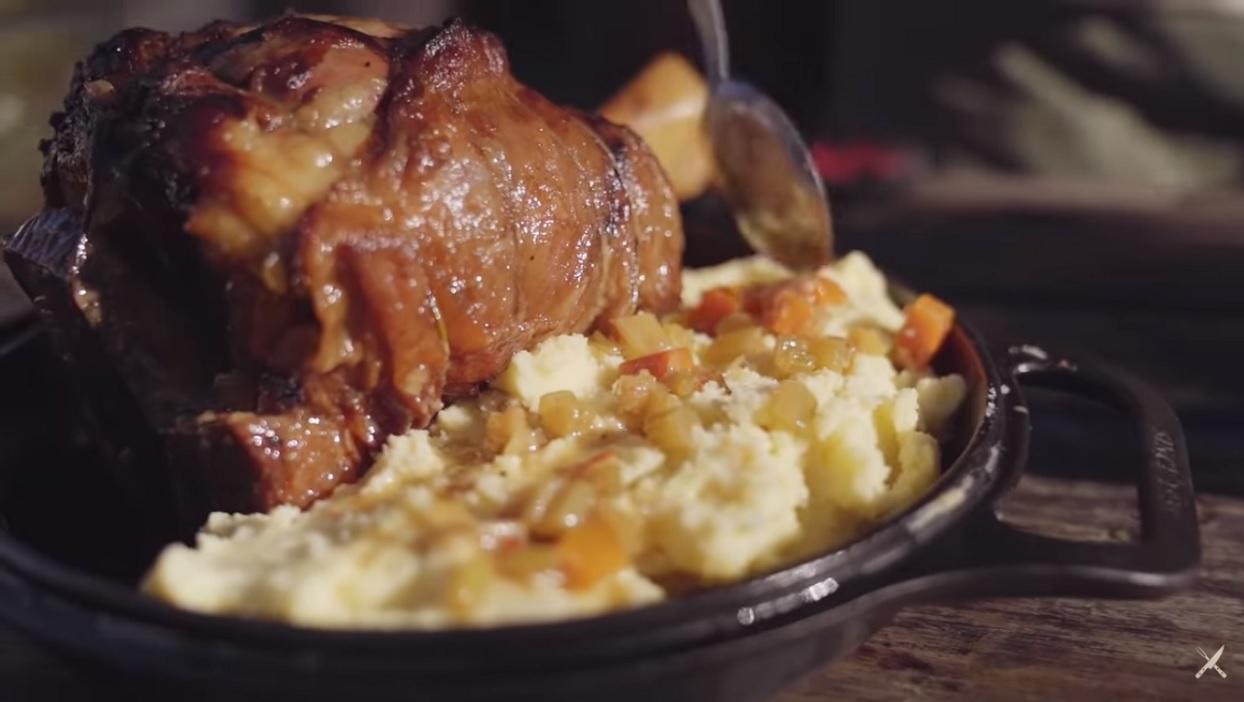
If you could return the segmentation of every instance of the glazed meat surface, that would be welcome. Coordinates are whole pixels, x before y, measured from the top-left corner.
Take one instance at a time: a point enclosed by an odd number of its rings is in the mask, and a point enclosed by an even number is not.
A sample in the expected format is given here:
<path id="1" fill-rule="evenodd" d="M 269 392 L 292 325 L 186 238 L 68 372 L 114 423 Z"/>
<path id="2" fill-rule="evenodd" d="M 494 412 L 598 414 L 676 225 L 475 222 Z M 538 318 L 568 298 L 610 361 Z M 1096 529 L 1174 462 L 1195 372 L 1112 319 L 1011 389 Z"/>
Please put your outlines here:
<path id="1" fill-rule="evenodd" d="M 447 399 L 468 394 L 503 369 L 512 354 L 551 334 L 589 330 L 598 320 L 644 308 L 664 310 L 677 303 L 682 237 L 676 199 L 654 158 L 632 132 L 599 118 L 554 105 L 514 79 L 498 39 L 458 22 L 418 31 L 365 20 L 288 16 L 257 27 L 217 23 L 183 36 L 131 29 L 102 44 L 80 67 L 45 152 L 45 212 L 10 241 L 9 259 L 24 284 L 56 324 L 84 326 L 173 455 L 172 465 L 214 509 L 247 510 L 308 503 L 362 472 L 388 435 L 427 424 Z"/>

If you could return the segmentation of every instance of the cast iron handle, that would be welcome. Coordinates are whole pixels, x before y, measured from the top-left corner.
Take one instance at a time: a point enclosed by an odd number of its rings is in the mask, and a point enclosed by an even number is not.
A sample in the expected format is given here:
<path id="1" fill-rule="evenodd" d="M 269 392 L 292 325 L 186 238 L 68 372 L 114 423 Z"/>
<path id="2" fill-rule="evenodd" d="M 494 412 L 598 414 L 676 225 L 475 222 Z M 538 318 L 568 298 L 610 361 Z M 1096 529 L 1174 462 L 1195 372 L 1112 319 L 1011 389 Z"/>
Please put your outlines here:
<path id="1" fill-rule="evenodd" d="M 1122 371 L 1103 365 L 1067 360 L 1030 345 L 1010 348 L 1009 370 L 1016 383 L 1057 389 L 1101 400 L 1127 413 L 1136 422 L 1140 437 L 1142 459 L 1137 479 L 1141 534 L 1138 543 L 1098 543 L 1073 541 L 1028 533 L 1005 524 L 990 510 L 982 535 L 987 546 L 982 553 L 997 560 L 998 567 L 1008 572 L 1005 582 L 1019 592 L 1149 596 L 1163 594 L 1191 583 L 1200 562 L 1199 528 L 1185 441 L 1180 423 L 1173 410 L 1152 388 Z"/>
<path id="2" fill-rule="evenodd" d="M 1124 372 L 1099 364 L 1072 361 L 1032 346 L 1018 346 L 1009 350 L 1008 369 L 1015 385 L 1045 386 L 1101 400 L 1127 413 L 1139 428 L 1142 458 L 1137 476 L 1140 538 L 1136 543 L 1083 542 L 1028 533 L 1001 521 L 993 508 L 984 510 L 968 528 L 969 538 L 960 555 L 960 566 L 918 578 L 907 586 L 939 595 L 1082 595 L 1142 597 L 1162 595 L 1189 585 L 1196 576 L 1201 554 L 1195 501 L 1183 432 L 1174 411 L 1152 388 Z"/>
<path id="3" fill-rule="evenodd" d="M 1054 356 L 1035 346 L 1012 347 L 1008 355 L 1008 369 L 1013 385 L 1039 385 L 1103 400 L 1129 414 L 1139 427 L 1143 459 L 1137 477 L 1141 531 L 1138 543 L 1102 543 L 1077 541 L 1028 533 L 1002 521 L 991 504 L 960 530 L 967 538 L 950 538 L 943 549 L 933 548 L 893 584 L 863 594 L 833 611 L 834 616 L 849 617 L 872 611 L 892 611 L 910 603 L 968 597 L 1058 595 L 1120 597 L 1155 597 L 1183 588 L 1195 579 L 1201 556 L 1198 523 L 1184 436 L 1174 410 L 1148 386 L 1120 370 Z"/>

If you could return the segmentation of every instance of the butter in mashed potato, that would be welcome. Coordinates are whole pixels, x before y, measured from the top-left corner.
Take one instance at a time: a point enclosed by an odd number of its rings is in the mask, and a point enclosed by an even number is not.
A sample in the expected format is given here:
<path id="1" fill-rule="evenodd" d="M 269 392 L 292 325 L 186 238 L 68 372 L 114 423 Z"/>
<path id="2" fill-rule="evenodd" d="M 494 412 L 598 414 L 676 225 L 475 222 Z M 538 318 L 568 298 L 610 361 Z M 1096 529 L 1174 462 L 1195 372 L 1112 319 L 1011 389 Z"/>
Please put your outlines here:
<path id="1" fill-rule="evenodd" d="M 392 437 L 366 477 L 302 512 L 285 506 L 266 514 L 213 514 L 192 546 L 167 546 L 144 580 L 147 593 L 187 609 L 329 627 L 415 627 L 475 626 L 584 616 L 659 601 L 688 586 L 726 582 L 835 548 L 917 500 L 940 474 L 939 439 L 966 395 L 963 378 L 935 375 L 926 369 L 900 370 L 879 350 L 904 322 L 903 312 L 888 298 L 884 279 L 865 255 L 851 254 L 815 274 L 843 295 L 803 320 L 798 340 L 749 323 L 746 313 L 722 321 L 714 333 L 693 332 L 674 319 L 641 318 L 632 333 L 656 340 L 657 352 L 636 361 L 633 346 L 601 334 L 555 336 L 517 355 L 483 395 L 445 409 L 429 428 Z M 709 289 L 781 283 L 793 274 L 767 259 L 753 258 L 684 273 L 683 304 L 691 310 Z M 780 362 L 786 352 L 802 354 L 795 365 Z"/>

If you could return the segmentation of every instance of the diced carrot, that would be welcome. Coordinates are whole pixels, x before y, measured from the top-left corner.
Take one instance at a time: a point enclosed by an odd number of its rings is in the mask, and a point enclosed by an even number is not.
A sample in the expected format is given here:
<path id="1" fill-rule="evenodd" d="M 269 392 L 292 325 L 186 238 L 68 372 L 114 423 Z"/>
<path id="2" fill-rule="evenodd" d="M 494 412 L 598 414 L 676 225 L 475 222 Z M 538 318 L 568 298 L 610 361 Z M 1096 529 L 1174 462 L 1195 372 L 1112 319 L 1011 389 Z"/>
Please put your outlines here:
<path id="1" fill-rule="evenodd" d="M 586 589 L 625 567 L 630 562 L 623 542 L 605 519 L 593 514 L 567 532 L 557 543 L 557 549 L 561 559 L 561 568 L 571 589 Z"/>
<path id="2" fill-rule="evenodd" d="M 831 280 L 820 276 L 815 276 L 811 284 L 813 303 L 818 306 L 826 306 L 841 305 L 847 301 L 846 293 L 838 284 Z"/>
<path id="3" fill-rule="evenodd" d="M 742 302 L 743 311 L 750 315 L 760 316 L 771 303 L 773 298 L 781 288 L 779 284 L 754 286 L 743 291 Z"/>
<path id="4" fill-rule="evenodd" d="M 955 309 L 930 294 L 922 294 L 907 307 L 905 314 L 905 321 L 896 338 L 894 353 L 895 362 L 906 368 L 915 369 L 926 367 L 937 353 L 952 329 L 955 318 Z"/>
<path id="5" fill-rule="evenodd" d="M 774 333 L 784 335 L 799 335 L 806 332 L 816 313 L 816 308 L 842 304 L 847 298 L 842 289 L 831 280 L 814 275 L 800 277 L 778 283 L 756 287 L 746 292 L 743 302 L 744 309 L 759 318 L 762 325 Z"/>
<path id="6" fill-rule="evenodd" d="M 741 302 L 737 291 L 727 287 L 706 290 L 697 306 L 689 313 L 687 321 L 692 328 L 702 333 L 712 334 L 722 320 L 741 309 Z"/>
<path id="7" fill-rule="evenodd" d="M 793 290 L 787 290 L 779 293 L 765 310 L 761 319 L 763 325 L 773 333 L 781 335 L 801 335 L 806 329 L 808 324 L 812 321 L 814 310 L 811 302 Z"/>
<path id="8" fill-rule="evenodd" d="M 694 368 L 694 360 L 689 349 L 682 347 L 673 349 L 669 349 L 630 360 L 623 363 L 620 367 L 620 372 L 624 375 L 631 375 L 646 371 L 659 380 L 663 380 L 676 373 Z"/>

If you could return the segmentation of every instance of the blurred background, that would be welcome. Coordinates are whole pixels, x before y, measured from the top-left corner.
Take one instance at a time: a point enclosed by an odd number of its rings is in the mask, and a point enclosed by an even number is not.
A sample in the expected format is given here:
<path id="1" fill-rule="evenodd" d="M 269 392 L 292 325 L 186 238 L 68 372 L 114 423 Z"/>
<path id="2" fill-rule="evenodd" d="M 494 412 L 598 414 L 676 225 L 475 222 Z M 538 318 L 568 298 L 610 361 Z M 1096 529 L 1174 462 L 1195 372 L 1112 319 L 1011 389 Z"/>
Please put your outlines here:
<path id="1" fill-rule="evenodd" d="M 1027 340 L 1111 360 L 1156 383 L 1176 405 L 1189 432 L 1199 488 L 1244 493 L 1244 302 L 1244 10 L 1241 0 L 955 0 L 780 2 L 725 0 L 736 72 L 758 84 L 787 108 L 810 141 L 833 200 L 840 249 L 861 248 L 903 279 L 947 297 L 999 347 Z M 291 10 L 373 15 L 414 25 L 434 24 L 458 14 L 503 36 L 517 76 L 558 102 L 597 107 L 660 51 L 677 51 L 696 61 L 699 49 L 682 1 L 587 2 L 572 0 L 222 0 L 170 1 L 0 0 L 0 230 L 9 231 L 40 207 L 38 141 L 48 134 L 47 118 L 63 97 L 74 62 L 110 33 L 130 24 L 183 31 L 215 18 L 262 18 Z M 1047 470 L 1105 475 L 1134 464 L 1125 429 L 1111 412 L 1039 393 L 1037 462 Z M 703 251 L 744 250 L 712 192 L 686 204 L 692 263 Z M 0 321 L 23 315 L 24 297 L 0 274 Z"/>

